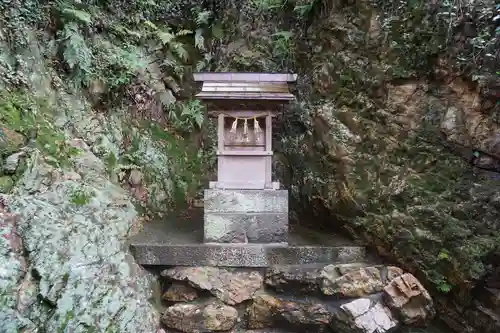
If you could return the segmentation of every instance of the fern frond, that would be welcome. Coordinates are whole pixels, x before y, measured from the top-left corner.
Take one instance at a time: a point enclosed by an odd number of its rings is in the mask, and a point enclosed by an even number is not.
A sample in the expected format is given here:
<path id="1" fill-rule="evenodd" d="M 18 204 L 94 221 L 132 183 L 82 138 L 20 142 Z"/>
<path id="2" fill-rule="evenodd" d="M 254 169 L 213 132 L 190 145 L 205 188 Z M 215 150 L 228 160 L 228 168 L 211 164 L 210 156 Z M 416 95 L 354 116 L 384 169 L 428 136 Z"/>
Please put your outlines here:
<path id="1" fill-rule="evenodd" d="M 193 33 L 191 30 L 185 29 L 183 29 L 179 31 L 176 34 L 176 36 L 182 36 L 189 35 Z"/>
<path id="2" fill-rule="evenodd" d="M 196 71 L 198 71 L 198 72 L 206 68 L 207 65 L 212 61 L 213 57 L 212 53 L 205 53 L 204 58 L 196 63 Z"/>
<path id="3" fill-rule="evenodd" d="M 173 43 L 171 46 L 172 52 L 184 61 L 187 61 L 189 59 L 189 55 L 188 52 L 182 43 Z"/>
<path id="4" fill-rule="evenodd" d="M 144 24 L 150 28 L 155 31 L 159 30 L 158 28 L 155 24 L 148 20 L 146 20 L 145 19 Z"/>
<path id="5" fill-rule="evenodd" d="M 161 41 L 163 45 L 169 45 L 174 39 L 175 37 L 176 36 L 168 32 L 160 31 L 160 30 L 156 32 L 156 34 Z"/>
<path id="6" fill-rule="evenodd" d="M 211 16 L 212 16 L 212 12 L 210 11 L 203 11 L 199 13 L 198 14 L 196 18 L 196 24 L 199 26 L 206 24 L 208 24 L 208 22 Z"/>
<path id="7" fill-rule="evenodd" d="M 177 64 L 174 57 L 169 57 L 168 53 L 167 55 L 163 60 L 161 64 L 161 66 L 167 67 L 170 68 L 174 68 Z"/>
<path id="8" fill-rule="evenodd" d="M 206 50 L 205 49 L 205 44 L 204 46 L 205 40 L 203 36 L 203 29 L 200 28 L 196 30 L 194 39 L 195 43 L 195 47 L 202 51 Z"/>

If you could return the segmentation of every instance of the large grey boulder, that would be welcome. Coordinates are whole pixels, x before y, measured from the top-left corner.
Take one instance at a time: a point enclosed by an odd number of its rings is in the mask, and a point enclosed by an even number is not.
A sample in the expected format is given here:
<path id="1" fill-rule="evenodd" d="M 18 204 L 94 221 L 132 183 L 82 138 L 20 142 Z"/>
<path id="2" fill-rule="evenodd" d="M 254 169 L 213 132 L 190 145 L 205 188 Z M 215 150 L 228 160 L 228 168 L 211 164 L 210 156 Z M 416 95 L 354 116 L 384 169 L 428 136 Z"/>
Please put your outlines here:
<path id="1" fill-rule="evenodd" d="M 28 168 L 12 195 L 3 197 L 7 211 L 1 217 L 0 255 L 4 257 L 0 262 L 0 290 L 5 291 L 0 293 L 0 331 L 6 333 L 29 332 L 136 332 L 153 333 L 158 330 L 159 315 L 151 302 L 153 279 L 134 262 L 127 249 L 126 241 L 137 222 L 137 213 L 124 190 L 105 179 L 104 165 L 81 140 L 73 140 L 70 144 L 79 149 L 79 154 L 72 158 L 73 170 L 59 168 L 46 164 L 42 155 L 36 150 L 28 161 Z"/>

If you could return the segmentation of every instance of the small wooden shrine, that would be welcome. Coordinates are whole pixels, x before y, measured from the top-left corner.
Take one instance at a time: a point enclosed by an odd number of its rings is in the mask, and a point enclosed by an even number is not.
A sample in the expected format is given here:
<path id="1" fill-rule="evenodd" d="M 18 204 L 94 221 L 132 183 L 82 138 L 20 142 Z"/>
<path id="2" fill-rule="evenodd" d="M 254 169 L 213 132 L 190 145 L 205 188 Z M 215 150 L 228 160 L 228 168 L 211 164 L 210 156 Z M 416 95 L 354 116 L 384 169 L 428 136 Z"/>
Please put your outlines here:
<path id="1" fill-rule="evenodd" d="M 218 146 L 217 150 L 218 166 L 217 181 L 210 183 L 210 189 L 279 189 L 279 182 L 272 182 L 272 119 L 280 112 L 282 105 L 296 99 L 289 91 L 289 84 L 296 82 L 297 74 L 239 73 L 194 73 L 194 81 L 203 82 L 201 92 L 195 96 L 207 105 L 209 116 L 218 118 Z"/>
<path id="2" fill-rule="evenodd" d="M 142 232 L 131 239 L 131 250 L 137 262 L 143 265 L 176 266 L 265 267 L 277 265 L 342 264 L 362 261 L 365 257 L 365 247 L 353 246 L 336 246 L 328 236 L 328 242 L 318 241 L 317 237 L 308 238 L 306 233 L 294 233 L 289 228 L 289 194 L 287 189 L 279 187 L 280 183 L 272 181 L 272 121 L 285 104 L 295 99 L 289 90 L 290 83 L 296 82 L 296 75 L 289 74 L 229 73 L 195 73 L 194 80 L 202 83 L 201 92 L 195 96 L 207 106 L 210 117 L 218 118 L 218 171 L 217 180 L 210 183 L 210 188 L 204 190 L 203 209 L 203 223 L 196 217 L 171 218 L 166 220 L 146 224 Z"/>

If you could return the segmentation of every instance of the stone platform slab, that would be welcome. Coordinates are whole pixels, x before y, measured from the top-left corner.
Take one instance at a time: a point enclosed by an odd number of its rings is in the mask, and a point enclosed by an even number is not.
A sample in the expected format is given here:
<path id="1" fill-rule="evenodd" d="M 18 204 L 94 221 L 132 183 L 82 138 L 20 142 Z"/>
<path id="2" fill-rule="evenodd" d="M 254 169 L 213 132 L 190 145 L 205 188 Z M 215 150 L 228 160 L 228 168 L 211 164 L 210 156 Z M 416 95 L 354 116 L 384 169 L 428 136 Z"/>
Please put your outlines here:
<path id="1" fill-rule="evenodd" d="M 190 216 L 171 216 L 163 221 L 149 222 L 144 225 L 144 230 L 129 239 L 130 248 L 138 263 L 142 265 L 185 266 L 201 266 L 254 267 L 267 267 L 273 265 L 293 265 L 323 263 L 329 264 L 338 263 L 351 263 L 365 260 L 365 248 L 345 239 L 331 235 L 327 235 L 303 229 L 292 230 L 289 234 L 289 244 L 203 244 L 203 209 L 190 211 Z"/>
<path id="2" fill-rule="evenodd" d="M 167 244 L 132 244 L 131 249 L 137 263 L 143 265 L 201 266 L 253 267 L 266 267 L 274 265 L 298 265 L 316 263 L 342 264 L 363 261 L 365 253 L 363 247 L 333 247 L 311 246 L 292 246 L 285 244 L 187 244 L 183 245 Z"/>

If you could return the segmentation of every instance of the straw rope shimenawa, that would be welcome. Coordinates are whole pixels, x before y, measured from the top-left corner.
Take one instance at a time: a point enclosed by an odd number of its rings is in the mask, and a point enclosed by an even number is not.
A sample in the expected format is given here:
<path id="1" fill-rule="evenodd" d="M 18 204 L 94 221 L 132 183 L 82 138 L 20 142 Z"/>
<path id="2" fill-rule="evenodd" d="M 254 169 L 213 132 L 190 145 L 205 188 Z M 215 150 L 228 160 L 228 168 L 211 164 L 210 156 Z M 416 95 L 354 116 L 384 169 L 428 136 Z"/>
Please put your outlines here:
<path id="1" fill-rule="evenodd" d="M 254 119 L 254 134 L 256 135 L 261 132 L 262 132 L 262 130 L 257 119 L 257 117 L 237 117 L 227 116 L 235 119 L 231 127 L 230 133 L 236 133 L 237 128 L 239 119 L 244 121 L 243 132 L 244 135 L 248 134 L 248 120 Z"/>

